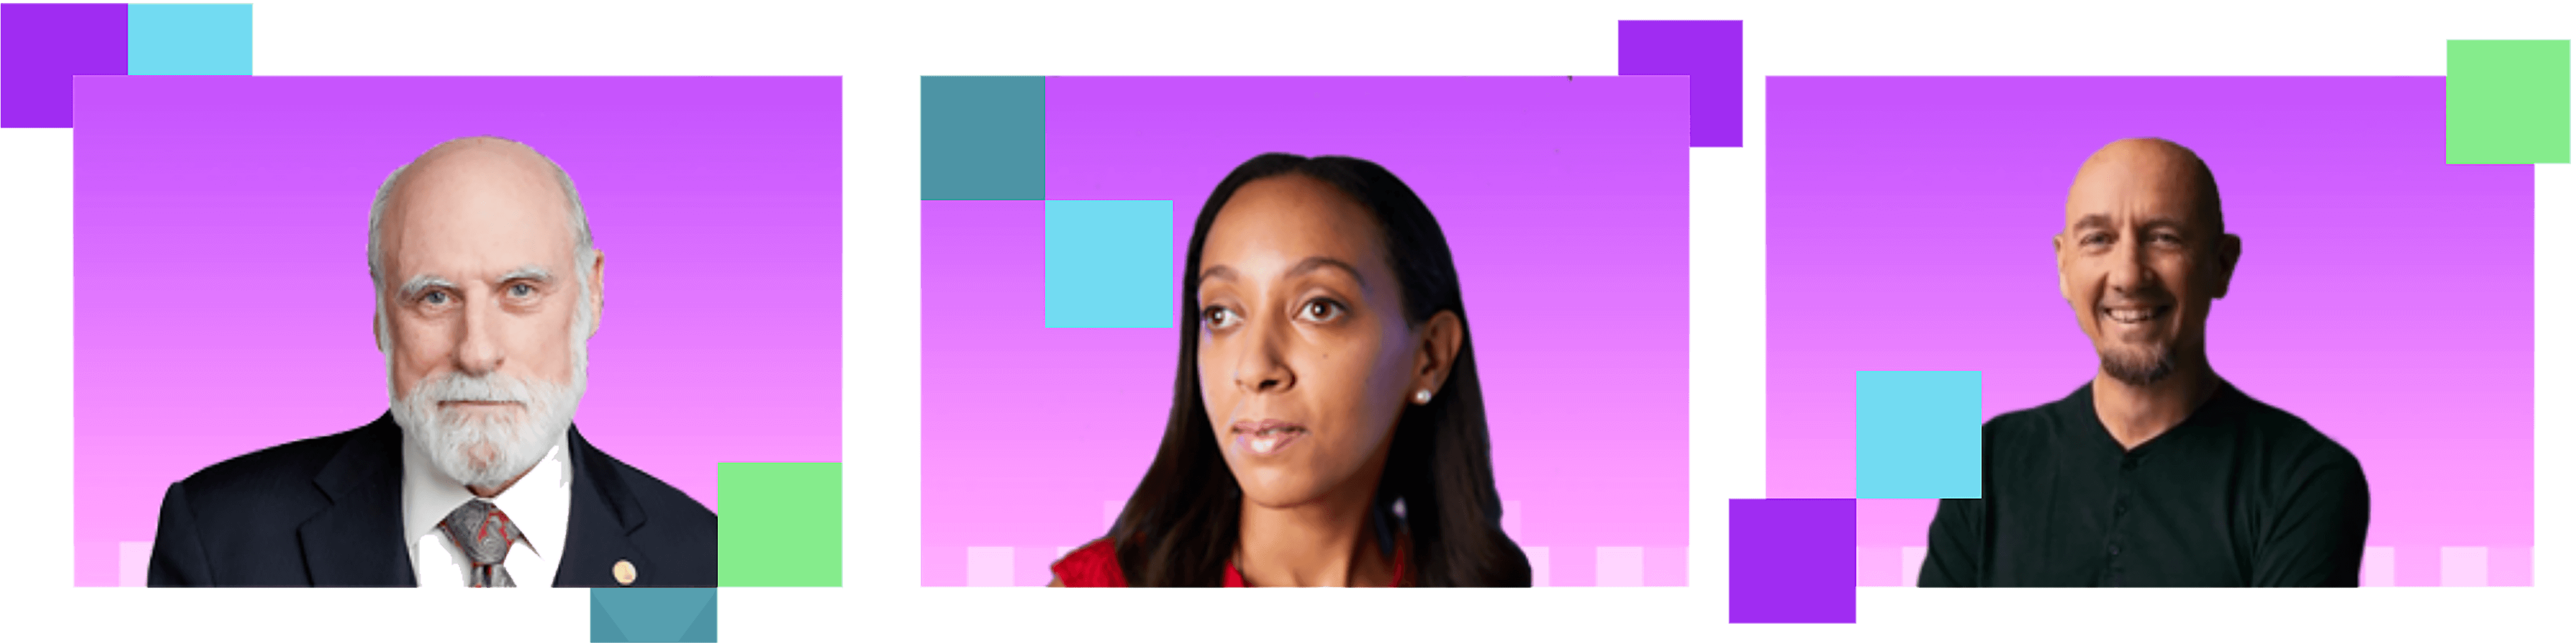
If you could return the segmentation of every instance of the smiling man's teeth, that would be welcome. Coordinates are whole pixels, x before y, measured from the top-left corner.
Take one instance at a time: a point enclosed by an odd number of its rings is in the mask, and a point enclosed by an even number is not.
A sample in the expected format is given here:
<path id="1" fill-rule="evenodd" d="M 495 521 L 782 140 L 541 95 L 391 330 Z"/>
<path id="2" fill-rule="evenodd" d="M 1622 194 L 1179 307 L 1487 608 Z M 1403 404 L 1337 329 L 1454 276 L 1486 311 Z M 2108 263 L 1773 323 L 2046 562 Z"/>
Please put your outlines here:
<path id="1" fill-rule="evenodd" d="M 2126 323 L 2143 321 L 2154 318 L 2156 314 L 2156 309 L 2108 309 L 2109 316 L 2116 321 Z"/>

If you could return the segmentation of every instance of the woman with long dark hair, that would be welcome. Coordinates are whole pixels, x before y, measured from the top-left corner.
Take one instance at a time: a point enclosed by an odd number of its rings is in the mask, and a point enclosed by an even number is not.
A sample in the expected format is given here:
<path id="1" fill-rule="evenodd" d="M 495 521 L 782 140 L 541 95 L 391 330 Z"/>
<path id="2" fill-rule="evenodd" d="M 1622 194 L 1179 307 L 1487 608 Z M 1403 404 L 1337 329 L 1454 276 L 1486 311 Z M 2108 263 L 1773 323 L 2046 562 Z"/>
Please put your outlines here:
<path id="1" fill-rule="evenodd" d="M 1528 559 L 1500 528 L 1501 505 L 1494 485 L 1483 404 L 1459 279 L 1443 232 L 1421 199 L 1384 167 L 1358 158 L 1265 154 L 1240 165 L 1215 188 L 1196 219 L 1187 254 L 1174 400 L 1157 455 L 1106 537 L 1079 548 L 1054 564 L 1057 586 L 1529 586 Z"/>

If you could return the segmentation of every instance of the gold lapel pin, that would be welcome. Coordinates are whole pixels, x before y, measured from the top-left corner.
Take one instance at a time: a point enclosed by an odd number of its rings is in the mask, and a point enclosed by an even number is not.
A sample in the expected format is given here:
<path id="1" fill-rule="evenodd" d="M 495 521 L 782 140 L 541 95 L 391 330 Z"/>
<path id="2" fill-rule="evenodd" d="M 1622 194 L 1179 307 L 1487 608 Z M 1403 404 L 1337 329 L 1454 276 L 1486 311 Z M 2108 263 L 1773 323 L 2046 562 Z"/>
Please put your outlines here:
<path id="1" fill-rule="evenodd" d="M 630 585 L 637 579 L 637 572 L 635 566 L 627 560 L 620 559 L 612 566 L 612 574 L 615 580 L 621 585 Z"/>

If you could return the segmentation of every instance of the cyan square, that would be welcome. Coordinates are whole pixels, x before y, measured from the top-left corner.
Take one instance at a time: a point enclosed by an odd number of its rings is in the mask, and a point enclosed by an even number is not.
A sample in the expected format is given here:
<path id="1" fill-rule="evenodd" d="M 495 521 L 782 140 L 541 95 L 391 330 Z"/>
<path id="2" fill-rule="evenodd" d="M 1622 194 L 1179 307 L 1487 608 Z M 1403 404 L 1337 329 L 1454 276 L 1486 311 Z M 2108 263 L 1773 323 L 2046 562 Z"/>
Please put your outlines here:
<path id="1" fill-rule="evenodd" d="M 1974 371 L 1862 371 L 1857 373 L 1856 497 L 1869 499 L 1981 498 L 1981 373 Z"/>
<path id="2" fill-rule="evenodd" d="M 591 616 L 591 640 L 595 642 L 665 642 L 712 643 L 717 641 L 717 588 L 592 588 L 590 594 Z"/>
<path id="3" fill-rule="evenodd" d="M 252 6 L 248 4 L 132 4 L 128 6 L 128 75 L 252 75 Z"/>
<path id="4" fill-rule="evenodd" d="M 1045 200 L 1045 85 L 1043 77 L 959 77 L 927 76 L 921 77 L 921 200 Z"/>
<path id="5" fill-rule="evenodd" d="M 1050 328 L 1173 328 L 1176 312 L 1172 303 L 1174 271 L 1173 205 L 1171 201 L 1046 201 L 1045 206 L 1045 327 Z"/>

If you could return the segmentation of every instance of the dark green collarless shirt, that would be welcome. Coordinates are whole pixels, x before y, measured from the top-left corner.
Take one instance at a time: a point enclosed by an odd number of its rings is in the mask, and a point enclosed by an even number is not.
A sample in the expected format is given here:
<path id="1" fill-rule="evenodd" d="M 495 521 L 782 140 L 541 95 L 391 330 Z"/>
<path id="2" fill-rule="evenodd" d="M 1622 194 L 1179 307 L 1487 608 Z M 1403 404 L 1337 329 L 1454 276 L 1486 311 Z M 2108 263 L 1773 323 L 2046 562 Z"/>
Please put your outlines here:
<path id="1" fill-rule="evenodd" d="M 2292 414 L 2256 401 L 2222 380 L 2216 394 L 2179 425 L 2125 452 L 2095 415 L 2090 383 L 2058 402 L 1998 416 L 1983 425 L 1983 499 L 1942 499 L 1933 522 L 1918 585 L 1929 587 L 1992 586 L 2357 586 L 2370 503 L 2362 469 L 2351 453 Z"/>

